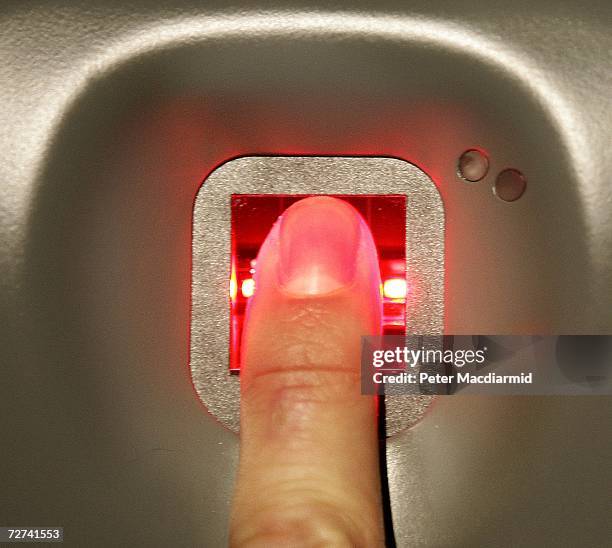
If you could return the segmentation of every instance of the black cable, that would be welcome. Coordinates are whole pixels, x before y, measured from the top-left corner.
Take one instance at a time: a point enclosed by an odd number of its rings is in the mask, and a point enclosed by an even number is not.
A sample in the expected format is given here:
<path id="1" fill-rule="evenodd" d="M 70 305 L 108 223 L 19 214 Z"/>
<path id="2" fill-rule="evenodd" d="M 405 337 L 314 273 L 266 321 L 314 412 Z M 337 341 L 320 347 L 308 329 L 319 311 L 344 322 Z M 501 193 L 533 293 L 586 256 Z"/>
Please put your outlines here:
<path id="1" fill-rule="evenodd" d="M 381 489 L 383 513 L 383 520 L 385 539 L 385 546 L 388 548 L 397 548 L 393 527 L 390 495 L 387 471 L 386 430 L 386 417 L 385 398 L 383 394 L 378 397 L 378 421 L 379 443 L 379 467 L 381 483 Z"/>

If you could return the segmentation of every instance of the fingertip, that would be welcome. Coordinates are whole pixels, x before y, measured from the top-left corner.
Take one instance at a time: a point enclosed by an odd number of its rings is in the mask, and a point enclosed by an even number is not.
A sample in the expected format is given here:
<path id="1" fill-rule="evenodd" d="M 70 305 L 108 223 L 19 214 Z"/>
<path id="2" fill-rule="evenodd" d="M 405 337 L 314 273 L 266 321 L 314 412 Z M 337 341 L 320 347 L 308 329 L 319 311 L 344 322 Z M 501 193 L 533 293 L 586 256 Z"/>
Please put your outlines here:
<path id="1" fill-rule="evenodd" d="M 341 200 L 325 197 L 312 197 L 297 202 L 284 213 L 280 220 L 278 268 L 280 286 L 286 291 L 297 296 L 322 295 L 336 290 L 351 284 L 356 276 L 356 264 L 361 235 L 359 215 L 350 206 Z"/>

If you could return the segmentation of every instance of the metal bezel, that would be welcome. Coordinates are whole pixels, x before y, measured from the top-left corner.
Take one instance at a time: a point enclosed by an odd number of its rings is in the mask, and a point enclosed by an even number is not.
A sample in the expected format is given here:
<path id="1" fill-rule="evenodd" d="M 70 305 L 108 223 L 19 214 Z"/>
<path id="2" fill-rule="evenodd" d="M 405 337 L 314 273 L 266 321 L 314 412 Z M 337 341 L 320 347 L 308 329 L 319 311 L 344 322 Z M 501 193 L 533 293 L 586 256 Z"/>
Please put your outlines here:
<path id="1" fill-rule="evenodd" d="M 196 197 L 193 217 L 192 316 L 191 321 L 190 368 L 195 389 L 208 410 L 230 430 L 239 432 L 239 377 L 229 373 L 229 293 L 231 238 L 231 213 L 230 202 L 232 194 L 396 194 L 406 195 L 406 265 L 409 285 L 416 289 L 407 296 L 406 310 L 409 334 L 439 334 L 443 332 L 444 297 L 444 210 L 441 197 L 433 181 L 416 166 L 395 158 L 365 157 L 241 157 L 221 165 L 205 180 Z M 386 429 L 389 436 L 415 423 L 432 400 L 432 396 L 386 396 Z"/>

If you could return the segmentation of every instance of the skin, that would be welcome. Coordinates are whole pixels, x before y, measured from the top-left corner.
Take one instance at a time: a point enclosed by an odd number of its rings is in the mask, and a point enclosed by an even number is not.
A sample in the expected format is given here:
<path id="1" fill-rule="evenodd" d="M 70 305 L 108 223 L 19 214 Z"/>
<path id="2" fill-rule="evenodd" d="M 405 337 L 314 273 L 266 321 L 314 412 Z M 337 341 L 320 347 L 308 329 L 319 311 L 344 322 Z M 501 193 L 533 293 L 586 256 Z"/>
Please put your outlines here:
<path id="1" fill-rule="evenodd" d="M 256 291 L 247 311 L 242 344 L 241 397 L 241 438 L 240 461 L 231 515 L 230 545 L 234 547 L 384 546 L 378 461 L 375 398 L 360 394 L 360 336 L 379 333 L 381 322 L 380 278 L 376 253 L 370 232 L 356 210 L 346 203 L 333 198 L 317 197 L 302 200 L 290 207 L 271 230 L 257 258 Z"/>

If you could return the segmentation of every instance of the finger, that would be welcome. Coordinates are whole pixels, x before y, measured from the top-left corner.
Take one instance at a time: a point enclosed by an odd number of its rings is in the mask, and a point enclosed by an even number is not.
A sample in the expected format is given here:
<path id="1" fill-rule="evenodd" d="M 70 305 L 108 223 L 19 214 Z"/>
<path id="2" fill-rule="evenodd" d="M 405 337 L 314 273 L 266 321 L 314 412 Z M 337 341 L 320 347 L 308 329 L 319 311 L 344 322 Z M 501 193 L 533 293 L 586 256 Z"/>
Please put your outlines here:
<path id="1" fill-rule="evenodd" d="M 375 245 L 368 227 L 355 209 L 341 200 L 325 197 L 304 198 L 289 208 L 268 235 L 257 258 L 256 291 L 247 311 L 242 347 L 241 392 L 241 456 L 232 512 L 230 537 L 232 546 L 382 546 L 383 534 L 378 466 L 375 398 L 360 394 L 360 358 L 361 336 L 379 334 L 381 323 L 380 277 Z"/>

